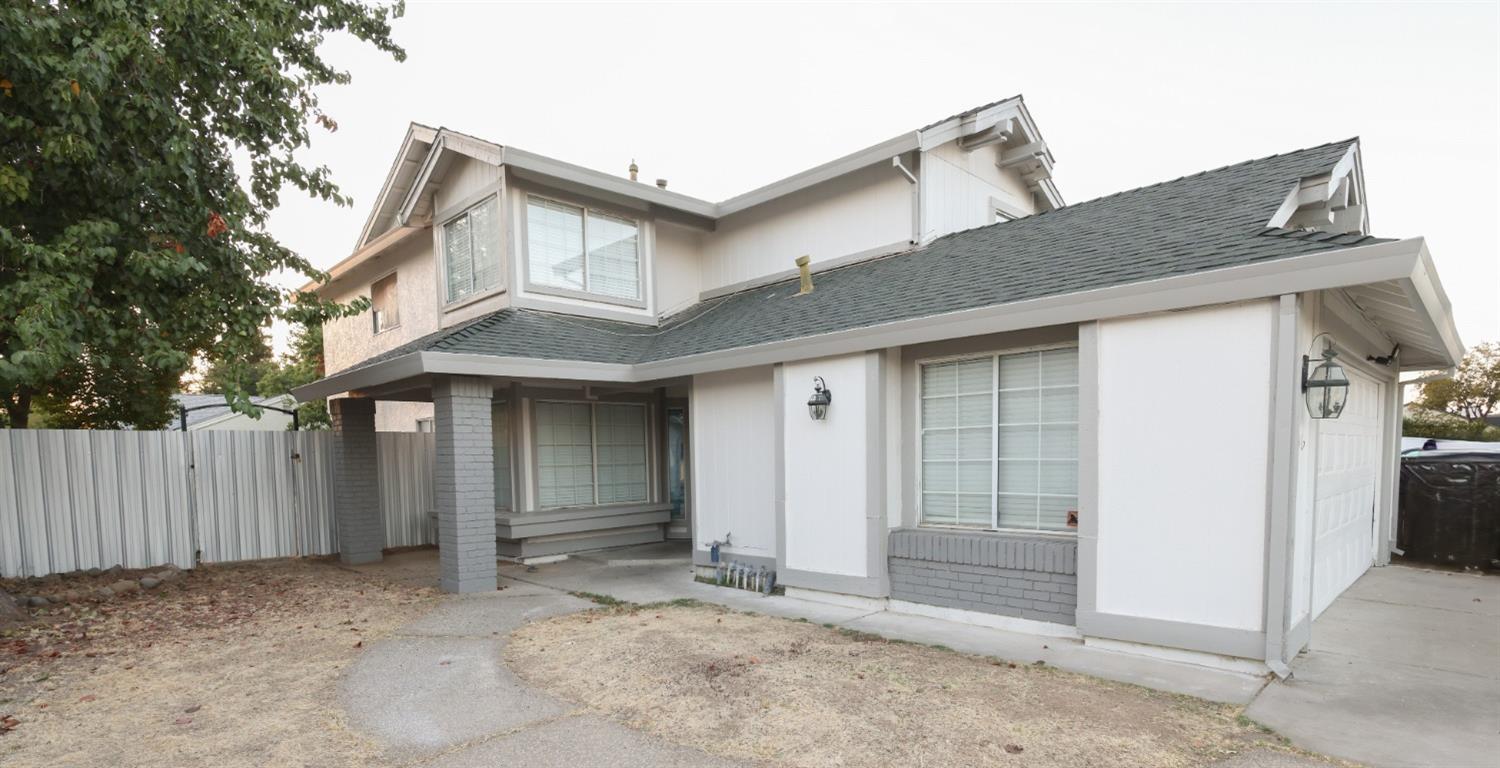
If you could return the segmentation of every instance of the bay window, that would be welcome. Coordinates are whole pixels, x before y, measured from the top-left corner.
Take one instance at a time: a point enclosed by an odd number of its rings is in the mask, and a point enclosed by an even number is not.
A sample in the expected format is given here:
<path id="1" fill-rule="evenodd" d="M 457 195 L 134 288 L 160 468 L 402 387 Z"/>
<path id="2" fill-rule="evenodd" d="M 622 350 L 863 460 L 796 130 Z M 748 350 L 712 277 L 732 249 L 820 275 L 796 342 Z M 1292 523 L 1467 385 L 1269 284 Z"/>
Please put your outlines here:
<path id="1" fill-rule="evenodd" d="M 533 195 L 527 197 L 527 270 L 530 283 L 535 286 L 594 295 L 610 299 L 637 301 L 641 299 L 639 229 L 636 221 L 581 206 L 569 204 Z"/>
<path id="2" fill-rule="evenodd" d="M 496 288 L 500 281 L 500 249 L 497 204 L 495 198 L 490 198 L 454 217 L 443 224 L 441 237 L 446 301 L 449 303 Z"/>
<path id="3" fill-rule="evenodd" d="M 924 524 L 1064 532 L 1076 527 L 1078 488 L 1078 356 L 1074 347 L 976 357 L 921 365 L 920 442 L 920 516 Z"/>

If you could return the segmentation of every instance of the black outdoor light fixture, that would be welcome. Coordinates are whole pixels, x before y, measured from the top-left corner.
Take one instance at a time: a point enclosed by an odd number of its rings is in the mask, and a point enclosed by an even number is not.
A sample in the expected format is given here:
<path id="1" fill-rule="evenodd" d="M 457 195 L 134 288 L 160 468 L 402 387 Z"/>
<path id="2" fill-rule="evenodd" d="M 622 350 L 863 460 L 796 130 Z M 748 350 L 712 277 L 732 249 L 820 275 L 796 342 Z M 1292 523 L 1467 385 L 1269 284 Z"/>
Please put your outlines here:
<path id="1" fill-rule="evenodd" d="M 1321 355 L 1322 361 L 1309 371 L 1313 361 L 1309 355 L 1303 355 L 1302 378 L 1302 388 L 1308 411 L 1312 419 L 1338 419 L 1346 404 L 1349 387 L 1349 380 L 1344 370 L 1335 360 L 1337 354 L 1331 339 L 1320 333 L 1313 341 L 1313 348 L 1317 347 L 1319 339 L 1324 339 Z"/>
<path id="2" fill-rule="evenodd" d="M 832 399 L 831 391 L 826 385 L 822 377 L 818 376 L 814 378 L 814 392 L 807 403 L 811 418 L 816 421 L 825 419 L 827 411 Z"/>

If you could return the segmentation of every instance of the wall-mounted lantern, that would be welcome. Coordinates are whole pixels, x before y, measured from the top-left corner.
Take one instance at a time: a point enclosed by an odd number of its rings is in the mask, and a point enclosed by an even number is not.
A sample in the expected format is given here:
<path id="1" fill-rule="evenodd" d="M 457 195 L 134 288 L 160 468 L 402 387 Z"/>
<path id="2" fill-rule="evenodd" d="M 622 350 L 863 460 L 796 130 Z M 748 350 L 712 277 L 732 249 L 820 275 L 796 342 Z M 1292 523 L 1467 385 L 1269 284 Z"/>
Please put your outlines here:
<path id="1" fill-rule="evenodd" d="M 1308 411 L 1312 419 L 1338 419 L 1346 404 L 1349 387 L 1349 380 L 1344 370 L 1335 360 L 1337 353 L 1331 340 L 1321 333 L 1313 342 L 1313 348 L 1317 347 L 1319 339 L 1324 339 L 1321 353 L 1322 361 L 1309 371 L 1312 361 L 1310 355 L 1303 355 L 1302 378 L 1302 388 Z"/>
<path id="2" fill-rule="evenodd" d="M 822 377 L 814 377 L 814 392 L 807 403 L 811 418 L 816 421 L 825 419 L 827 411 L 832 399 L 831 391 L 826 385 Z"/>

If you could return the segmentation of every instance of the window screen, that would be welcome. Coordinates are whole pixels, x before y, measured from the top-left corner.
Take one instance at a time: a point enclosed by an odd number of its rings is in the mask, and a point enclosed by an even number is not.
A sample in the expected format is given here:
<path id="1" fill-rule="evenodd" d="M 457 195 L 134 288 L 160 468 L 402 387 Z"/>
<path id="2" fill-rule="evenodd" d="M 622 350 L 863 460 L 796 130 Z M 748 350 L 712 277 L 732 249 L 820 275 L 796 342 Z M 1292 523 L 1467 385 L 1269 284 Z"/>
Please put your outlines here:
<path id="1" fill-rule="evenodd" d="M 1078 460 L 1078 364 L 1076 348 L 1063 348 L 924 365 L 922 369 L 921 422 L 921 510 L 924 523 L 1012 529 L 1069 531 L 1069 513 L 1077 510 Z"/>
<path id="2" fill-rule="evenodd" d="M 446 286 L 446 300 L 450 302 L 497 287 L 500 281 L 500 249 L 496 201 L 492 197 L 443 224 L 442 237 Z"/>

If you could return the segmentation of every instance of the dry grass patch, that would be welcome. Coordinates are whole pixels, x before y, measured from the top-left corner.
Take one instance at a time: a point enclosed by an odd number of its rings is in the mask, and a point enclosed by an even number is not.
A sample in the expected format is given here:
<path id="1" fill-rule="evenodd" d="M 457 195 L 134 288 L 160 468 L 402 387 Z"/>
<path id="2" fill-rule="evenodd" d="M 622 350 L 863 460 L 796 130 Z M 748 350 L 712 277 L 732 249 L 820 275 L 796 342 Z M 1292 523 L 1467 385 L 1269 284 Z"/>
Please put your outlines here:
<path id="1" fill-rule="evenodd" d="M 337 677 L 367 643 L 401 625 L 431 604 L 432 591 L 383 583 L 320 559 L 202 567 L 158 588 L 108 601 L 33 609 L 37 622 L 0 636 L 0 715 L 11 714 L 19 723 L 0 737 L 0 764 L 7 766 L 161 766 L 366 765 L 378 754 L 374 744 L 346 729 L 336 694 Z"/>
<path id="2" fill-rule="evenodd" d="M 1025 766 L 1196 766 L 1255 748 L 1282 748 L 1278 740 L 1238 717 L 1239 709 L 1042 667 L 1017 665 L 791 621 L 698 606 L 672 606 L 599 610 L 526 625 L 515 632 L 505 654 L 511 668 L 534 685 L 672 740 L 719 754 L 789 766 L 990 765 Z"/>

